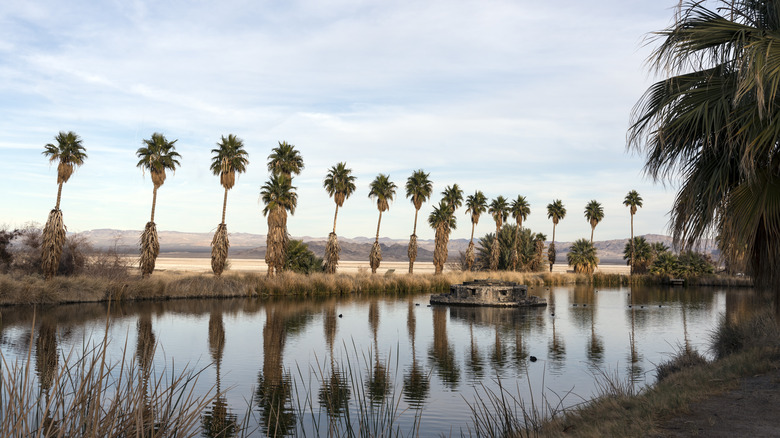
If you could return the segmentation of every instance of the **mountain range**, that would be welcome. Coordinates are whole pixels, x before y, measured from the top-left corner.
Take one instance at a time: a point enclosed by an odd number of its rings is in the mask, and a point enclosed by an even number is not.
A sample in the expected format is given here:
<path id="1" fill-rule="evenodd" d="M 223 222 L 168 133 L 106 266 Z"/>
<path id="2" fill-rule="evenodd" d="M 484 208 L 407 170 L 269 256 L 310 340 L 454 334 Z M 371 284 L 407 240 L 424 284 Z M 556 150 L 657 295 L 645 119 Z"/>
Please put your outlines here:
<path id="1" fill-rule="evenodd" d="M 212 233 L 193 233 L 170 231 L 158 231 L 161 248 L 161 256 L 176 257 L 210 257 Z M 138 252 L 141 230 L 96 229 L 80 233 L 96 248 L 105 249 L 115 247 L 119 253 L 132 254 Z M 266 235 L 246 233 L 230 233 L 230 257 L 252 259 L 263 258 L 265 254 Z M 367 260 L 374 238 L 364 237 L 347 238 L 339 237 L 341 249 L 341 261 L 358 261 Z M 594 242 L 601 264 L 624 264 L 623 251 L 629 238 Z M 380 238 L 383 260 L 400 262 L 408 260 L 407 253 L 408 240 L 403 239 Z M 325 254 L 326 237 L 293 236 L 294 239 L 303 240 L 315 254 L 321 257 Z M 434 240 L 420 240 L 418 242 L 418 262 L 432 262 L 435 245 Z M 461 251 L 465 252 L 468 246 L 468 239 L 451 239 L 448 245 L 449 258 L 454 259 Z M 572 242 L 556 242 L 558 263 L 564 263 Z M 661 242 L 669 247 L 673 246 L 671 236 L 652 234 L 643 235 L 649 243 Z M 717 260 L 719 254 L 713 245 L 705 245 L 704 251 Z"/>

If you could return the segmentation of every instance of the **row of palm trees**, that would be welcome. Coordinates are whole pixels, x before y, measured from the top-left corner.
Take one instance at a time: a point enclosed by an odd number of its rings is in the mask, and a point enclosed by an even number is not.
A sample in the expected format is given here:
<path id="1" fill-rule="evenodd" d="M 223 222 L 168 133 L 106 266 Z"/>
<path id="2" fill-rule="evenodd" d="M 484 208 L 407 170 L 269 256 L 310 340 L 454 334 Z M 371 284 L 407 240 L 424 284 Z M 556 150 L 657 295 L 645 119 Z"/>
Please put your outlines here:
<path id="1" fill-rule="evenodd" d="M 297 204 L 297 192 L 291 181 L 304 169 L 303 159 L 296 146 L 280 141 L 268 157 L 269 180 L 261 187 L 260 196 L 264 205 L 263 212 L 268 224 L 266 260 L 269 277 L 284 270 L 289 240 L 287 229 L 287 214 L 294 214 Z M 151 216 L 141 236 L 140 270 L 144 277 L 153 272 L 160 246 L 154 219 L 158 189 L 165 183 L 167 171 L 176 172 L 180 156 L 175 149 L 176 140 L 168 140 L 162 133 L 153 133 L 136 152 L 138 158 L 137 167 L 150 174 L 153 184 Z M 58 160 L 58 189 L 57 202 L 44 229 L 44 271 L 48 279 L 56 273 L 65 233 L 60 206 L 62 187 L 76 167 L 82 165 L 86 157 L 81 138 L 73 132 L 61 132 L 55 138 L 58 144 L 47 144 L 44 153 L 52 161 Z M 212 151 L 210 170 L 219 178 L 224 191 L 221 220 L 212 239 L 212 271 L 219 277 L 225 269 L 229 247 L 226 217 L 228 192 L 235 184 L 237 174 L 246 172 L 249 161 L 243 141 L 232 133 L 221 138 Z M 509 267 L 514 270 L 519 267 L 521 249 L 518 234 L 531 211 L 530 204 L 522 194 L 510 202 L 503 195 L 489 201 L 481 190 L 465 198 L 466 214 L 470 216 L 472 227 L 466 258 L 466 268 L 471 270 L 475 262 L 474 231 L 482 214 L 489 213 L 495 222 L 497 237 L 511 216 L 516 222 Z M 437 274 L 442 272 L 448 258 L 447 247 L 451 231 L 457 227 L 455 213 L 464 203 L 463 191 L 456 183 L 441 191 L 442 197 L 428 217 L 428 223 L 435 231 L 434 267 Z M 324 268 L 327 273 L 335 273 L 339 264 L 340 249 L 336 229 L 339 209 L 356 190 L 356 177 L 343 161 L 329 169 L 322 186 L 336 204 L 332 230 L 327 241 Z M 433 184 L 428 173 L 419 168 L 405 182 L 405 193 L 415 207 L 414 224 L 408 247 L 409 273 L 413 273 L 418 248 L 416 235 L 419 211 L 433 194 Z M 376 272 L 382 259 L 379 240 L 382 215 L 394 200 L 398 186 L 385 174 L 380 173 L 369 185 L 369 198 L 375 201 L 379 213 L 376 236 L 369 255 L 372 273 Z M 557 199 L 547 206 L 547 217 L 553 221 L 553 239 L 547 251 L 551 269 L 555 259 L 555 234 L 557 225 L 567 214 L 561 199 Z M 604 216 L 602 205 L 594 200 L 585 206 L 585 217 L 591 226 L 591 245 L 595 228 Z M 632 189 L 623 203 L 631 208 L 631 229 L 633 242 L 633 216 L 642 204 L 642 198 Z M 499 239 L 495 237 L 491 243 L 489 268 L 496 271 L 499 266 Z"/>

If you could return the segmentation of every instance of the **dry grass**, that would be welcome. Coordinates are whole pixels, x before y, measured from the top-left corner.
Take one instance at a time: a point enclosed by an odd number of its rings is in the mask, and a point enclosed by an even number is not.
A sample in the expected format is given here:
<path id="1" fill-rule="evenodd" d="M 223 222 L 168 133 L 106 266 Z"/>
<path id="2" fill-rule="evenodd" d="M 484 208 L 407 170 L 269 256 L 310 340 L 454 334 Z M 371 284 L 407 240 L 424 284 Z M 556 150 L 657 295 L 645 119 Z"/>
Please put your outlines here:
<path id="1" fill-rule="evenodd" d="M 218 226 L 211 243 L 212 248 L 211 261 L 212 270 L 217 277 L 221 276 L 225 268 L 227 260 L 229 247 L 229 242 L 227 228 L 226 224 L 223 223 L 218 225 Z"/>
<path id="2" fill-rule="evenodd" d="M 51 278 L 56 274 L 59 267 L 59 263 L 66 237 L 66 230 L 64 224 L 62 211 L 58 209 L 53 209 L 50 212 L 42 233 L 42 257 L 41 264 L 42 270 L 46 278 Z"/>
<path id="3" fill-rule="evenodd" d="M 376 276 L 365 272 L 341 274 L 329 274 L 321 273 L 303 274 L 284 272 L 277 276 L 269 277 L 259 274 L 228 272 L 219 277 L 209 274 L 197 274 L 173 271 L 156 272 L 154 278 L 131 275 L 106 277 L 90 275 L 59 276 L 47 281 L 39 276 L 20 273 L 0 274 L 0 305 L 54 304 L 58 303 L 116 301 L 179 299 L 184 298 L 218 298 L 259 296 L 318 295 L 341 295 L 357 293 L 440 293 L 448 290 L 450 285 L 478 279 L 491 279 L 516 282 L 530 286 L 530 293 L 534 294 L 534 286 L 582 285 L 612 286 L 649 284 L 653 278 L 649 276 L 628 276 L 617 274 L 597 274 L 591 275 L 566 273 L 497 271 L 491 272 L 447 271 L 440 275 L 428 274 Z"/>
<path id="4" fill-rule="evenodd" d="M 141 247 L 140 260 L 139 264 L 141 270 L 142 276 L 147 277 L 153 273 L 156 261 L 160 248 L 158 236 L 155 223 L 150 221 L 146 225 L 141 237 L 140 243 Z"/>
<path id="5" fill-rule="evenodd" d="M 337 270 L 341 250 L 336 233 L 332 232 L 329 235 L 328 240 L 326 246 L 324 268 L 325 266 L 325 272 L 331 274 L 335 274 Z"/>

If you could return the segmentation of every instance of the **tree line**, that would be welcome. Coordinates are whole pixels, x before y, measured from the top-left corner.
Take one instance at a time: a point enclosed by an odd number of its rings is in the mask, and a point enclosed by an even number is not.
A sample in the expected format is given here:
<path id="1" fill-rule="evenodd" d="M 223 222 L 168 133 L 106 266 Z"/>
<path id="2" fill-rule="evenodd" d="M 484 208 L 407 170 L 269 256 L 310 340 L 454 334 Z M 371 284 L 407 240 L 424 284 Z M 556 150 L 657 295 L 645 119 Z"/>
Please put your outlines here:
<path id="1" fill-rule="evenodd" d="M 471 220 L 471 235 L 465 257 L 464 269 L 511 270 L 539 270 L 543 267 L 544 234 L 531 232 L 521 226 L 531 212 L 531 207 L 525 196 L 520 195 L 510 201 L 501 195 L 489 201 L 481 190 L 465 197 L 465 212 Z M 268 180 L 261 186 L 260 195 L 268 227 L 265 258 L 268 276 L 276 275 L 290 266 L 288 253 L 291 243 L 287 229 L 288 215 L 294 215 L 298 199 L 293 180 L 304 168 L 303 158 L 294 145 L 281 140 L 267 158 Z M 56 143 L 47 144 L 43 153 L 51 162 L 58 161 L 58 188 L 56 205 L 50 213 L 42 234 L 42 270 L 48 279 L 56 274 L 65 239 L 65 228 L 60 203 L 63 185 L 88 156 L 81 137 L 72 131 L 59 133 L 55 138 Z M 151 175 L 153 186 L 151 215 L 141 235 L 139 268 L 144 277 L 152 274 L 160 248 L 154 217 L 158 190 L 166 181 L 166 171 L 174 172 L 180 165 L 180 156 L 175 147 L 176 140 L 168 140 L 162 133 L 153 133 L 136 152 L 138 168 Z M 215 275 L 220 276 L 226 267 L 229 247 L 226 217 L 228 192 L 235 184 L 237 174 L 246 172 L 249 160 L 243 141 L 233 134 L 221 138 L 212 151 L 210 169 L 224 189 L 221 220 L 213 236 L 211 264 Z M 447 246 L 451 232 L 457 227 L 456 211 L 464 205 L 464 192 L 456 183 L 442 190 L 440 199 L 426 218 L 429 226 L 435 231 L 434 265 L 436 274 L 442 273 L 448 258 Z M 323 188 L 336 204 L 332 230 L 329 234 L 322 269 L 329 274 L 337 271 L 341 251 L 336 231 L 339 208 L 356 192 L 356 178 L 345 162 L 340 162 L 329 169 L 323 181 Z M 415 208 L 414 223 L 408 246 L 409 274 L 413 274 L 418 248 L 416 234 L 420 209 L 433 195 L 433 184 L 428 173 L 419 168 L 404 183 L 405 194 Z M 591 226 L 590 241 L 580 238 L 569 253 L 569 262 L 577 272 L 592 273 L 598 263 L 593 242 L 594 229 L 604 217 L 603 206 L 594 199 L 585 206 L 584 217 Z M 369 185 L 369 198 L 376 202 L 378 213 L 376 236 L 368 257 L 372 273 L 376 273 L 382 259 L 379 241 L 382 214 L 388 210 L 398 191 L 398 186 L 385 174 L 380 173 Z M 556 259 L 555 234 L 557 225 L 566 215 L 566 209 L 559 198 L 547 205 L 547 216 L 553 223 L 552 240 L 546 253 L 550 272 Z M 480 263 L 475 264 L 474 230 L 485 212 L 493 218 L 496 231 L 480 239 Z M 642 204 L 642 197 L 632 189 L 623 201 L 631 213 L 631 241 L 633 246 L 633 216 Z M 509 217 L 515 220 L 515 225 L 509 226 Z M 633 268 L 635 264 L 632 256 L 628 262 Z M 302 249 L 295 243 L 296 255 Z"/>

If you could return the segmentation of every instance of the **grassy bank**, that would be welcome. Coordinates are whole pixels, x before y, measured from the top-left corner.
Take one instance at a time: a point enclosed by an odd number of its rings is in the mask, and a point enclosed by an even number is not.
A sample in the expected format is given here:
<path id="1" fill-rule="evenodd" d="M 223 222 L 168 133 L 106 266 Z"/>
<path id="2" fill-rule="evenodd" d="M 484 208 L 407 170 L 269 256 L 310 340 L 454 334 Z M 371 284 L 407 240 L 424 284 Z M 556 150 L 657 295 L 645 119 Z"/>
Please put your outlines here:
<path id="1" fill-rule="evenodd" d="M 549 285 L 590 284 L 596 286 L 616 286 L 660 284 L 663 279 L 647 275 L 628 276 L 619 274 L 597 274 L 591 275 L 564 273 L 523 273 L 502 271 L 496 272 L 448 272 L 439 276 L 428 274 L 410 276 L 405 274 L 373 275 L 367 273 L 330 275 L 326 274 L 312 274 L 306 275 L 287 272 L 279 276 L 269 278 L 263 275 L 230 273 L 218 278 L 210 274 L 197 274 L 169 271 L 155 274 L 145 279 L 135 275 L 105 277 L 84 275 L 56 277 L 48 281 L 37 275 L 13 274 L 0 274 L 0 305 L 51 304 L 61 303 L 165 299 L 221 297 L 259 297 L 293 295 L 338 295 L 358 293 L 439 293 L 447 290 L 450 284 L 477 279 L 489 278 L 516 282 L 533 286 Z M 694 284 L 717 286 L 749 286 L 749 281 L 743 278 L 712 276 L 688 282 Z"/>
<path id="2" fill-rule="evenodd" d="M 505 403 L 487 417 L 481 408 L 497 397 L 512 401 L 511 394 L 490 394 L 478 402 L 475 409 L 476 423 L 505 424 L 499 434 L 505 436 L 534 436 L 545 437 L 570 436 L 591 437 L 614 436 L 665 436 L 659 425 L 667 420 L 685 414 L 691 404 L 739 387 L 740 379 L 758 375 L 780 369 L 780 329 L 773 314 L 767 312 L 740 323 L 734 323 L 723 320 L 713 335 L 711 348 L 717 359 L 709 363 L 695 351 L 682 349 L 677 355 L 658 367 L 659 382 L 652 387 L 640 390 L 617 377 L 604 374 L 600 376 L 600 396 L 581 407 L 555 413 L 555 418 L 541 418 L 548 413 L 528 409 L 518 401 L 512 406 Z"/>

